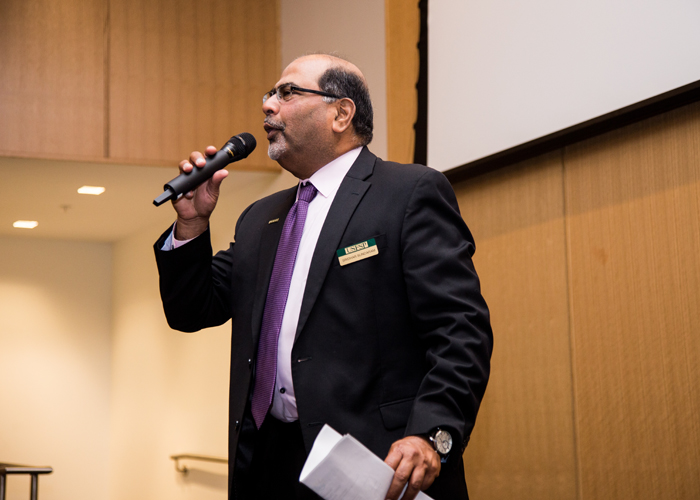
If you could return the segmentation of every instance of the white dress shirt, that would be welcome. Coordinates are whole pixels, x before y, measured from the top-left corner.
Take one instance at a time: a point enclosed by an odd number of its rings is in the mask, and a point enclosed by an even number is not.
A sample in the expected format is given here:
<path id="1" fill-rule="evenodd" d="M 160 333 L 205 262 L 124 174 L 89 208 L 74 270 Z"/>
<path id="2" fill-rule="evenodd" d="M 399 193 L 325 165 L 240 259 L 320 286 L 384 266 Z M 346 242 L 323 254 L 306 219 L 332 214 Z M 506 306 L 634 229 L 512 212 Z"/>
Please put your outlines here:
<path id="1" fill-rule="evenodd" d="M 308 179 L 298 181 L 300 185 L 310 181 L 319 192 L 309 205 L 306 219 L 295 262 L 288 296 L 283 316 L 278 342 L 276 379 L 272 405 L 270 412 L 278 420 L 290 422 L 298 419 L 295 392 L 292 381 L 291 354 L 297 328 L 301 306 L 312 257 L 322 228 L 332 203 L 342 181 L 363 148 L 356 148 L 337 158 L 320 169 Z M 179 247 L 188 242 L 174 239 L 173 230 L 163 246 L 163 251 Z"/>

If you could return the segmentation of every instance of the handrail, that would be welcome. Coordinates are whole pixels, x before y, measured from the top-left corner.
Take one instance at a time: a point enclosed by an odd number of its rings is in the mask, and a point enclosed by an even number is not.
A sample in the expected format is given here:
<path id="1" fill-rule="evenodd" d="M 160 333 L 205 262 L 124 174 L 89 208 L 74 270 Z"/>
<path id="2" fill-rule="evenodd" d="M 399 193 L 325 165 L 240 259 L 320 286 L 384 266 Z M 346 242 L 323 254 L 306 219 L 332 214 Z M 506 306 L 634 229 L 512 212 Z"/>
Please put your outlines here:
<path id="1" fill-rule="evenodd" d="M 31 474 L 30 500 L 37 500 L 38 494 L 38 474 L 49 474 L 53 472 L 53 467 L 41 467 L 27 466 L 12 464 L 0 463 L 0 500 L 5 500 L 6 488 L 6 476 L 9 474 Z"/>
<path id="2" fill-rule="evenodd" d="M 190 454 L 181 454 L 179 455 L 173 455 L 169 457 L 175 461 L 175 466 L 177 471 L 182 473 L 187 474 L 188 468 L 185 466 L 179 467 L 179 460 L 187 459 L 203 461 L 219 463 L 228 464 L 228 460 L 225 458 L 204 455 Z M 0 500 L 5 500 L 1 498 L 0 498 Z"/>

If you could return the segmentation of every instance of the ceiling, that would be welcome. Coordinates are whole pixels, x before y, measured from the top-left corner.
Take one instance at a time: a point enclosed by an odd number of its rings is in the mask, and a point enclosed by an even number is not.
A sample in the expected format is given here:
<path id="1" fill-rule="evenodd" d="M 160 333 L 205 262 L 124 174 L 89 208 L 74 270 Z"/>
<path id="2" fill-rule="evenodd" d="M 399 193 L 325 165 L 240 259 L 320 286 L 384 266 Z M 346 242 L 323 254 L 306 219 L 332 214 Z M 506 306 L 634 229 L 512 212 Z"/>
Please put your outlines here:
<path id="1" fill-rule="evenodd" d="M 18 158 L 0 158 L 0 236 L 30 237 L 103 242 L 114 242 L 152 225 L 166 226 L 174 220 L 174 213 L 169 203 L 156 208 L 152 200 L 162 193 L 164 184 L 177 175 L 177 167 L 167 168 L 162 167 Z M 222 186 L 222 194 L 231 197 L 244 195 L 259 196 L 260 186 L 278 177 L 277 173 L 233 170 Z M 84 185 L 103 186 L 107 190 L 99 196 L 78 194 L 77 189 Z M 18 220 L 36 220 L 40 224 L 34 229 L 15 229 L 12 223 Z"/>

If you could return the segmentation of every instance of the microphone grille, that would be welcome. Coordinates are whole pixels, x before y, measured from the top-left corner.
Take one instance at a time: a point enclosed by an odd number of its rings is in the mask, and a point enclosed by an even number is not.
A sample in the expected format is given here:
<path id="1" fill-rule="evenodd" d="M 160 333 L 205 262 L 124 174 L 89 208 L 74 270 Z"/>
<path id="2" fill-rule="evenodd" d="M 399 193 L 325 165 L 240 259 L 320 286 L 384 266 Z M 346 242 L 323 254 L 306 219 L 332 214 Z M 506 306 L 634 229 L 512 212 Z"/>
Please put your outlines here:
<path id="1" fill-rule="evenodd" d="M 245 159 L 256 147 L 257 143 L 255 138 L 252 134 L 244 132 L 235 136 L 231 137 L 228 142 L 233 145 L 233 150 L 236 156 L 242 155 Z"/>

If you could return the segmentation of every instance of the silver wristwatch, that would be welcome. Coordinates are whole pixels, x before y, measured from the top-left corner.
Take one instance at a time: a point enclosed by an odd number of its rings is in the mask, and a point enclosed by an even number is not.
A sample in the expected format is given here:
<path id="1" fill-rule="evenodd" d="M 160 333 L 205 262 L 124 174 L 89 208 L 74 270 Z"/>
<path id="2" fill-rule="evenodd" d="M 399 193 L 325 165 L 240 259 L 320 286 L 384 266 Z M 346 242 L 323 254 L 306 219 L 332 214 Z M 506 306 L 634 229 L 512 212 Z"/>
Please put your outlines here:
<path id="1" fill-rule="evenodd" d="M 452 449 L 453 441 L 451 434 L 447 431 L 438 427 L 432 432 L 428 436 L 429 439 L 434 448 L 441 458 L 446 458 Z"/>

